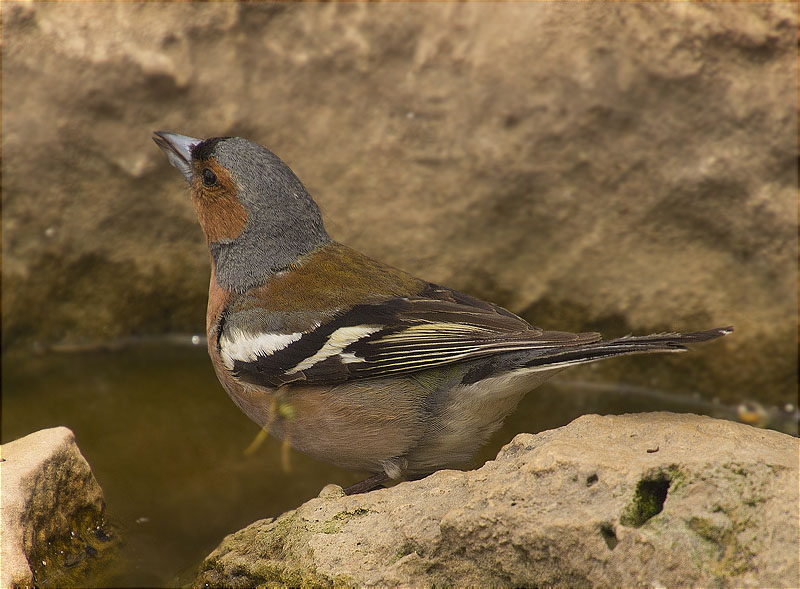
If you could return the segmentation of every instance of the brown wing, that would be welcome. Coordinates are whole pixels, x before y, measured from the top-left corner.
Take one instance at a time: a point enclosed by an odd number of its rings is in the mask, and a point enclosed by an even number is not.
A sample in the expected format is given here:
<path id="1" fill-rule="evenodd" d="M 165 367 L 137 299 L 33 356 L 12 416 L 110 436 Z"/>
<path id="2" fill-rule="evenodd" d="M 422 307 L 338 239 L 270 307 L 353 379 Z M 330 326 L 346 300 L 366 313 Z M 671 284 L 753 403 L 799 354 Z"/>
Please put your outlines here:
<path id="1" fill-rule="evenodd" d="M 275 345 L 261 353 L 242 353 L 231 362 L 231 367 L 239 379 L 252 383 L 275 386 L 296 381 L 324 384 L 332 384 L 354 379 L 409 373 L 514 351 L 529 350 L 544 350 L 576 346 L 598 341 L 601 337 L 595 333 L 576 334 L 559 332 L 547 332 L 534 327 L 506 310 L 455 291 L 431 285 L 425 292 L 413 297 L 391 297 L 379 302 L 358 305 L 307 332 L 291 334 L 275 334 Z"/>

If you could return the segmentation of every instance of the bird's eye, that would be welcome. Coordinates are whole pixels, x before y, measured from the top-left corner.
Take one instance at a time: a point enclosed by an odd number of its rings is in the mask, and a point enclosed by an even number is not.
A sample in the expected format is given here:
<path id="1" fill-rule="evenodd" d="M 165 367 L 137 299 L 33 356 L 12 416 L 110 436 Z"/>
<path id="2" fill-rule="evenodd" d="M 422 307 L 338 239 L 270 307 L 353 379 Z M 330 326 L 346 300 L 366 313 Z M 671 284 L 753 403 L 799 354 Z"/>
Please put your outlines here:
<path id="1" fill-rule="evenodd" d="M 202 172 L 202 178 L 204 186 L 213 186 L 217 184 L 217 177 L 211 169 L 205 168 Z"/>

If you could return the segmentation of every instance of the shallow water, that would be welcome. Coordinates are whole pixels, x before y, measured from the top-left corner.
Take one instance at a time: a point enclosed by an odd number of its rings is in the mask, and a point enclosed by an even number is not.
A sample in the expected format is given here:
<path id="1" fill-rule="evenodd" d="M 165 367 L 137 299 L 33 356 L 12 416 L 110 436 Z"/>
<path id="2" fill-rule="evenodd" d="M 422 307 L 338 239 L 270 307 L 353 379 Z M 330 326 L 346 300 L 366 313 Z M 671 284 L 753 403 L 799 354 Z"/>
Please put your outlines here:
<path id="1" fill-rule="evenodd" d="M 190 336 L 137 342 L 115 350 L 4 356 L 2 376 L 3 405 L 2 443 L 41 429 L 61 425 L 71 428 L 106 495 L 108 522 L 123 541 L 114 564 L 101 563 L 75 585 L 127 587 L 173 586 L 190 582 L 201 561 L 225 536 L 259 519 L 276 516 L 317 495 L 326 483 L 351 484 L 363 477 L 292 452 L 290 473 L 282 469 L 280 444 L 270 438 L 248 457 L 243 452 L 260 430 L 233 405 L 217 382 L 203 344 L 192 346 Z M 638 385 L 597 382 L 587 368 L 580 368 L 531 392 L 475 461 L 475 466 L 490 458 L 518 432 L 535 432 L 560 426 L 585 413 L 611 414 L 661 410 L 699 413 L 736 420 L 737 408 L 714 403 L 697 395 L 664 392 Z M 795 434 L 797 425 L 796 408 L 764 408 L 771 427 Z M 648 358 L 631 358 L 624 361 L 647 362 Z"/>

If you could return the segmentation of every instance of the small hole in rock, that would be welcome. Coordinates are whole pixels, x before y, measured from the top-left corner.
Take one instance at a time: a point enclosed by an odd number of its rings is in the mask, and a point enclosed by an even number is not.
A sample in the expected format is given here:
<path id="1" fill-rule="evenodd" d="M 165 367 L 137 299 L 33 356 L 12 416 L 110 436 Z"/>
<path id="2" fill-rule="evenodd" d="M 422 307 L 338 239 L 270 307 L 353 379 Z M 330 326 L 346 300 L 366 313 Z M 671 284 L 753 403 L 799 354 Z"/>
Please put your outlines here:
<path id="1" fill-rule="evenodd" d="M 586 482 L 586 486 L 589 487 L 596 483 L 598 480 L 598 474 L 594 473 L 587 477 Z"/>
<path id="2" fill-rule="evenodd" d="M 662 511 L 671 482 L 670 473 L 660 472 L 654 475 L 643 478 L 637 485 L 633 499 L 619 520 L 623 525 L 631 527 L 640 527 L 647 521 Z"/>
<path id="3" fill-rule="evenodd" d="M 612 526 L 608 523 L 605 523 L 600 526 L 600 533 L 609 549 L 612 550 L 616 547 L 619 541 Z"/>

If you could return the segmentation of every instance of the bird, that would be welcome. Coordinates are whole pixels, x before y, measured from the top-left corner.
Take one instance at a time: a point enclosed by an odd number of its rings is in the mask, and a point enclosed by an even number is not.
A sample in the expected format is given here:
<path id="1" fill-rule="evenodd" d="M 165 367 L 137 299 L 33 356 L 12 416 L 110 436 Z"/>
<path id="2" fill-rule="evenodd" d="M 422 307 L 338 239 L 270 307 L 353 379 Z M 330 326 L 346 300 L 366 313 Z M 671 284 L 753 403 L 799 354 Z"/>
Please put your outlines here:
<path id="1" fill-rule="evenodd" d="M 618 356 L 645 353 L 686 351 L 688 345 L 730 334 L 732 326 L 688 333 L 662 333 L 603 340 L 599 332 L 573 333 L 540 329 L 500 306 L 427 281 L 373 259 L 329 237 L 319 208 L 294 172 L 270 150 L 242 137 L 196 138 L 157 130 L 152 139 L 185 179 L 210 253 L 211 273 L 206 319 L 208 350 L 216 375 L 235 404 L 265 431 L 304 454 L 370 476 L 344 490 L 349 494 L 365 492 L 396 481 L 419 479 L 440 469 L 460 467 L 469 461 L 527 393 L 564 368 Z"/>

